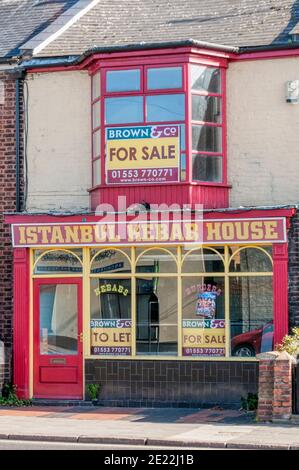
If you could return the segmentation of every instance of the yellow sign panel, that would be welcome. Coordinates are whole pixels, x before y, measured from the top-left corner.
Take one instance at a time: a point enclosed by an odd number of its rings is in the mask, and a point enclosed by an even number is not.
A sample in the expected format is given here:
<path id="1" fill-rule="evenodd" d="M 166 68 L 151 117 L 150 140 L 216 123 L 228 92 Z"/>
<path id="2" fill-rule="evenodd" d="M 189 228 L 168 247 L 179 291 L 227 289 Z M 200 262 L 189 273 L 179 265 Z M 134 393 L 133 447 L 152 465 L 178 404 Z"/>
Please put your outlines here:
<path id="1" fill-rule="evenodd" d="M 225 345 L 226 341 L 225 334 L 225 319 L 195 319 L 193 320 L 183 320 L 182 337 L 183 356 L 225 356 Z"/>
<path id="2" fill-rule="evenodd" d="M 108 320 L 91 320 L 91 353 L 95 355 L 131 355 L 131 319 L 126 319 L 112 320 L 106 319 Z"/>
<path id="3" fill-rule="evenodd" d="M 178 181 L 179 177 L 180 153 L 179 125 L 155 125 L 112 128 L 106 128 L 106 175 L 108 184 L 126 184 L 168 182 L 173 182 Z"/>

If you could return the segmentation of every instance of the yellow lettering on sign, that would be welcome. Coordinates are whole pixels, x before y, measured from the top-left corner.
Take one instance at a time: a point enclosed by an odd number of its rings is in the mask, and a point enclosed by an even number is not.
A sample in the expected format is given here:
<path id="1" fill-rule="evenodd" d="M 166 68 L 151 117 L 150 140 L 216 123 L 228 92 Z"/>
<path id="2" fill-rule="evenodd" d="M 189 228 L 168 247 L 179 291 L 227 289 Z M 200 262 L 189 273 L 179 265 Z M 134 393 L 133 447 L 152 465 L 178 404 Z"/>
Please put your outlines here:
<path id="1" fill-rule="evenodd" d="M 157 241 L 168 241 L 169 239 L 169 235 L 168 224 L 166 223 L 160 223 L 162 224 L 157 224 L 156 227 Z"/>
<path id="2" fill-rule="evenodd" d="M 180 223 L 173 223 L 171 229 L 171 234 L 170 241 L 182 241 L 184 240 L 182 232 L 182 228 Z"/>
<path id="3" fill-rule="evenodd" d="M 278 222 L 276 221 L 266 221 L 264 222 L 265 230 L 265 238 L 268 239 L 276 239 L 278 238 L 278 234 L 277 230 Z"/>
<path id="4" fill-rule="evenodd" d="M 242 222 L 235 222 L 236 234 L 236 239 L 239 240 L 247 240 L 250 238 L 249 235 L 249 227 L 250 223 L 248 222 L 244 222 L 240 221 Z"/>
<path id="5" fill-rule="evenodd" d="M 128 241 L 140 241 L 141 239 L 140 226 L 137 224 L 129 224 L 127 228 L 128 230 Z"/>
<path id="6" fill-rule="evenodd" d="M 108 225 L 107 230 L 108 228 L 108 238 L 109 242 L 119 242 L 120 240 L 120 236 L 115 234 L 115 229 L 116 227 L 113 223 L 112 225 Z"/>
<path id="7" fill-rule="evenodd" d="M 27 238 L 26 242 L 29 243 L 36 244 L 38 241 L 37 231 L 36 227 L 27 227 L 26 230 L 26 238 Z"/>
<path id="8" fill-rule="evenodd" d="M 64 243 L 64 239 L 62 234 L 61 227 L 59 226 L 54 226 L 52 227 L 51 242 L 49 243 L 54 244 L 62 244 Z"/>
<path id="9" fill-rule="evenodd" d="M 107 229 L 106 225 L 102 225 L 98 224 L 99 225 L 94 226 L 94 231 L 95 241 L 100 243 L 101 242 L 105 242 L 107 239 Z"/>
<path id="10" fill-rule="evenodd" d="M 184 224 L 185 232 L 185 237 L 186 241 L 195 241 L 199 240 L 199 236 L 198 225 L 195 223 L 186 223 Z"/>
<path id="11" fill-rule="evenodd" d="M 25 244 L 26 242 L 25 231 L 26 233 L 26 227 L 18 227 L 19 233 L 19 243 L 21 244 Z"/>
<path id="12" fill-rule="evenodd" d="M 261 221 L 252 221 L 250 227 L 251 225 L 251 239 L 254 240 L 262 240 L 264 235 L 263 232 L 263 222 Z"/>
<path id="13" fill-rule="evenodd" d="M 44 244 L 45 244 L 49 243 L 48 234 L 52 233 L 51 232 L 51 228 L 52 227 L 48 226 L 37 227 L 37 233 L 41 233 L 42 237 L 41 243 Z"/>
<path id="14" fill-rule="evenodd" d="M 82 226 L 80 227 L 81 231 L 81 242 L 84 243 L 92 243 L 93 241 L 93 227 L 91 226 Z"/>
<path id="15" fill-rule="evenodd" d="M 207 230 L 207 241 L 221 241 L 221 233 L 220 231 L 221 223 L 217 222 L 209 222 L 206 224 Z"/>
<path id="16" fill-rule="evenodd" d="M 79 226 L 75 225 L 73 226 L 66 226 L 65 229 L 65 242 L 68 243 L 79 243 L 79 233 L 78 235 Z"/>
<path id="17" fill-rule="evenodd" d="M 234 238 L 234 223 L 232 222 L 224 222 L 222 225 L 222 236 L 223 240 L 233 240 Z"/>

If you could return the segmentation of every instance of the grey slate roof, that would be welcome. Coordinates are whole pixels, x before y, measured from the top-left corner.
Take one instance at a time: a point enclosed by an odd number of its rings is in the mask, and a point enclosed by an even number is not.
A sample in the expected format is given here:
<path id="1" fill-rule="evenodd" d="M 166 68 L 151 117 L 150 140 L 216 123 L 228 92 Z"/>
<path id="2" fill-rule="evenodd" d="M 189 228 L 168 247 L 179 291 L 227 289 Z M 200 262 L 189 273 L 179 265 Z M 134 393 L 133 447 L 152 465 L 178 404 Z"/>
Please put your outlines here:
<path id="1" fill-rule="evenodd" d="M 51 43 L 36 55 L 42 57 L 79 55 L 95 47 L 103 47 L 132 45 L 181 41 L 190 39 L 223 45 L 239 47 L 246 47 L 272 45 L 287 45 L 291 40 L 289 32 L 295 28 L 299 19 L 299 0 L 159 0 L 100 0 L 97 4 Z"/>
<path id="2" fill-rule="evenodd" d="M 78 0 L 0 0 L 0 57 L 7 58 L 19 55 L 21 46 L 31 38 L 41 31 L 49 26 L 53 20 L 57 18 L 60 14 L 70 7 L 75 4 Z"/>

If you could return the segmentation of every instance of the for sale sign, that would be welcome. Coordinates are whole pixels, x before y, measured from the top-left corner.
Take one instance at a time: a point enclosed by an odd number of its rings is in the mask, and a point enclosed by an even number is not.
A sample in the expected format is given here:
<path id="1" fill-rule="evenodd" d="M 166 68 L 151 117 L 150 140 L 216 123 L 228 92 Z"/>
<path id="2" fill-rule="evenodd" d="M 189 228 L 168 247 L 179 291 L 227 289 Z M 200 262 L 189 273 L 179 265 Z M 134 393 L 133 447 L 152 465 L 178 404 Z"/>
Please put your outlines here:
<path id="1" fill-rule="evenodd" d="M 129 184 L 177 182 L 179 178 L 180 150 L 179 125 L 169 125 L 157 125 L 126 127 L 115 127 L 106 129 L 106 180 L 107 184 Z"/>

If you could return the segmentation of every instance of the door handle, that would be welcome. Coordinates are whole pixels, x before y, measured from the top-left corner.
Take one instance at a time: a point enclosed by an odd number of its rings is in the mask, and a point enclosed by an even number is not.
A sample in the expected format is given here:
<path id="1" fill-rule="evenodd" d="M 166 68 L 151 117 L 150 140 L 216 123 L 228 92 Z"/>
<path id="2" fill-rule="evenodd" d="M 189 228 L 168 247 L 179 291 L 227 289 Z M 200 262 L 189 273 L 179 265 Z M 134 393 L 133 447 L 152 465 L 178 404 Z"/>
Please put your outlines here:
<path id="1" fill-rule="evenodd" d="M 81 332 L 78 336 L 80 342 L 82 343 L 83 341 L 83 332 Z"/>

